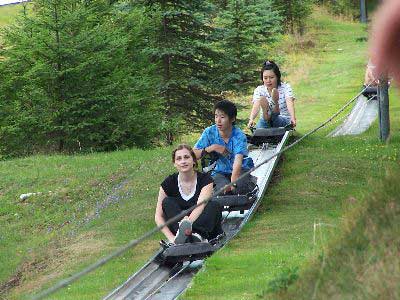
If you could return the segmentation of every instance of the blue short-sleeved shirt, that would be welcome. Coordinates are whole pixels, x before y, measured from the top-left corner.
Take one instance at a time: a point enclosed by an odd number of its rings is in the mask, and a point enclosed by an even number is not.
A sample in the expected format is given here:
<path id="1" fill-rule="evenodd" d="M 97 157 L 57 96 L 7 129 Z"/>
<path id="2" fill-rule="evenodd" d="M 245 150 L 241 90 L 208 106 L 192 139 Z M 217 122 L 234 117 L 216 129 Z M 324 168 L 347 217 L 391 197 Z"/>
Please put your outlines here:
<path id="1" fill-rule="evenodd" d="M 242 170 L 248 170 L 254 166 L 252 158 L 248 156 L 247 143 L 247 139 L 245 134 L 237 127 L 233 126 L 231 136 L 227 144 L 222 138 L 221 139 L 217 126 L 213 125 L 204 130 L 200 138 L 195 145 L 194 148 L 199 149 L 203 149 L 213 144 L 218 144 L 226 147 L 229 152 L 228 156 L 223 156 L 220 154 L 215 168 L 212 173 L 213 176 L 216 173 L 231 174 L 235 157 L 238 153 L 243 155 Z"/>

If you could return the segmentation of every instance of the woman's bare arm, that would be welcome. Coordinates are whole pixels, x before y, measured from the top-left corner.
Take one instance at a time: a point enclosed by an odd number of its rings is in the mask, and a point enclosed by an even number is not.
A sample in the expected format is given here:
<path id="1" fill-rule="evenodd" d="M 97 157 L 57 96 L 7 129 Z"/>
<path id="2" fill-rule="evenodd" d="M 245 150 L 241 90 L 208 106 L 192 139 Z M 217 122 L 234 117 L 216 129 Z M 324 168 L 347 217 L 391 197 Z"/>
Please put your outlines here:
<path id="1" fill-rule="evenodd" d="M 254 101 L 253 104 L 249 119 L 248 125 L 247 125 L 249 128 L 254 126 L 255 124 L 255 120 L 259 112 L 260 108 L 260 101 Z"/>
<path id="2" fill-rule="evenodd" d="M 155 215 L 155 223 L 159 226 L 165 224 L 165 220 L 162 208 L 162 203 L 163 201 L 167 196 L 165 192 L 161 186 L 160 188 L 158 198 Z M 174 235 L 166 225 L 165 227 L 161 229 L 161 230 L 166 237 L 170 242 L 174 242 L 175 237 Z"/>
<path id="3" fill-rule="evenodd" d="M 294 98 L 290 97 L 288 98 L 286 98 L 286 103 L 289 113 L 291 117 L 291 123 L 293 127 L 295 127 L 297 122 L 296 119 L 295 113 L 294 100 L 295 102 Z"/>

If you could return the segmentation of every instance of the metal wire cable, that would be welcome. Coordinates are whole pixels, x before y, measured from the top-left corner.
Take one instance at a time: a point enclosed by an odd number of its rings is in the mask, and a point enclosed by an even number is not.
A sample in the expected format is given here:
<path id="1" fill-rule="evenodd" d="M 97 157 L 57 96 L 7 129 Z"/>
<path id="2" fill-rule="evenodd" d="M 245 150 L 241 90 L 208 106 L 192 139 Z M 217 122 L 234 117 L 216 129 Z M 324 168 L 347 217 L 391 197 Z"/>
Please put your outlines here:
<path id="1" fill-rule="evenodd" d="M 318 126 L 310 131 L 294 142 L 264 160 L 240 176 L 237 180 L 218 190 L 212 196 L 207 198 L 193 206 L 183 211 L 175 217 L 170 219 L 160 226 L 157 226 L 145 233 L 137 239 L 132 240 L 128 243 L 107 256 L 90 265 L 79 272 L 74 274 L 67 278 L 60 281 L 51 287 L 31 297 L 32 300 L 38 300 L 43 299 L 48 296 L 67 286 L 87 274 L 103 265 L 112 259 L 123 254 L 128 250 L 135 247 L 145 240 L 165 227 L 181 219 L 196 208 L 202 205 L 205 205 L 215 196 L 221 195 L 227 186 L 233 187 L 237 182 L 274 158 L 293 147 L 312 134 L 324 127 L 343 111 L 361 95 L 370 85 L 368 85 L 344 105 L 334 114 Z"/>

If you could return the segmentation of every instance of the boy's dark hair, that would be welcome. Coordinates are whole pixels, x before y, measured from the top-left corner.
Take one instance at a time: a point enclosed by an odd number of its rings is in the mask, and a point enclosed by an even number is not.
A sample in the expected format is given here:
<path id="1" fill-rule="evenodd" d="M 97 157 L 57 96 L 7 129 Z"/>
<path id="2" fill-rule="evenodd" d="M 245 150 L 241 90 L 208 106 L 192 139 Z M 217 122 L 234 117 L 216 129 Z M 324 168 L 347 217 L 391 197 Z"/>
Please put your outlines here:
<path id="1" fill-rule="evenodd" d="M 260 75 L 262 83 L 263 81 L 263 72 L 266 70 L 272 70 L 277 77 L 277 86 L 280 86 L 281 84 L 281 73 L 279 68 L 277 64 L 273 61 L 268 60 L 264 62 L 262 67 Z"/>
<path id="2" fill-rule="evenodd" d="M 237 113 L 237 109 L 236 105 L 232 102 L 228 100 L 222 100 L 218 102 L 214 105 L 213 113 L 214 111 L 214 114 L 217 109 L 222 111 L 226 114 L 228 115 L 229 119 L 235 119 L 236 121 Z M 234 121 L 233 124 L 235 123 Z"/>

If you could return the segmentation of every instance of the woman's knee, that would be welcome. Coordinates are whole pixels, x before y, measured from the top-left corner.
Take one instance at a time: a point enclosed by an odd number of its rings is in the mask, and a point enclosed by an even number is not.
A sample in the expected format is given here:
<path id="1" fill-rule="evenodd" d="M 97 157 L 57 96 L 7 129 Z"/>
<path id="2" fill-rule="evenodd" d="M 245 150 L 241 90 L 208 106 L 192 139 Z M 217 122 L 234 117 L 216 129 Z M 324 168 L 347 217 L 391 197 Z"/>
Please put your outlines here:
<path id="1" fill-rule="evenodd" d="M 256 125 L 256 128 L 268 128 L 270 127 L 269 122 L 268 123 L 265 119 L 261 118 L 260 118 Z"/>
<path id="2" fill-rule="evenodd" d="M 278 114 L 273 116 L 271 122 L 273 126 L 271 127 L 284 127 L 291 123 L 290 118 L 284 117 L 282 117 L 282 116 Z"/>

